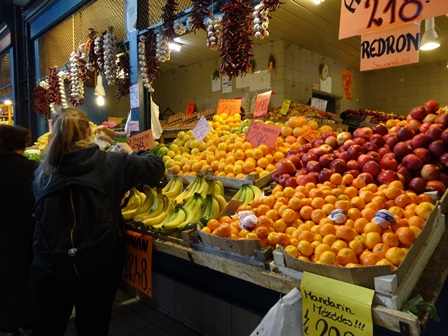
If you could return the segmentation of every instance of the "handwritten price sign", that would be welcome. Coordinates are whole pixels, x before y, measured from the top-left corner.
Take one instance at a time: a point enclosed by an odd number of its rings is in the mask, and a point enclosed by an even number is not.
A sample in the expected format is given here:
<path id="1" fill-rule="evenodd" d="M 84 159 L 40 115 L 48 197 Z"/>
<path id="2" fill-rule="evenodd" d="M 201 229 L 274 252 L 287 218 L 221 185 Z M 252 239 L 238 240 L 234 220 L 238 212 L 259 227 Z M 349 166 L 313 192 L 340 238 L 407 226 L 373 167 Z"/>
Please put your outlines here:
<path id="1" fill-rule="evenodd" d="M 125 269 L 125 278 L 127 282 L 138 290 L 152 298 L 152 283 L 151 279 L 152 273 L 152 259 L 153 237 L 145 235 L 128 230 L 125 231 L 125 248 L 126 252 Z"/>
<path id="2" fill-rule="evenodd" d="M 252 121 L 248 130 L 245 140 L 250 142 L 254 148 L 258 147 L 262 144 L 266 145 L 270 148 L 274 148 L 276 143 L 277 138 L 282 128 L 276 126 L 265 124 L 262 122 Z"/>
<path id="3" fill-rule="evenodd" d="M 285 99 L 282 104 L 282 106 L 280 112 L 281 114 L 286 115 L 288 113 L 291 102 L 291 100 L 287 99 Z"/>
<path id="4" fill-rule="evenodd" d="M 254 110 L 254 117 L 263 116 L 261 115 L 266 115 L 268 112 L 269 103 L 272 91 L 273 90 L 260 94 L 257 95 Z"/>
<path id="5" fill-rule="evenodd" d="M 186 111 L 186 115 L 192 115 L 195 109 L 195 102 L 191 102 L 189 103 L 188 103 Z"/>
<path id="6" fill-rule="evenodd" d="M 219 115 L 223 113 L 225 113 L 229 116 L 233 116 L 235 114 L 240 113 L 241 103 L 241 99 L 221 99 L 218 101 L 217 114 Z"/>
<path id="7" fill-rule="evenodd" d="M 198 122 L 194 129 L 192 131 L 193 134 L 198 141 L 201 142 L 204 138 L 212 129 L 208 122 L 204 116 L 201 116 L 201 117 Z"/>
<path id="8" fill-rule="evenodd" d="M 361 1 L 357 0 L 343 0 L 341 3 L 341 14 L 339 34 L 339 39 L 345 38 L 370 32 L 381 30 L 390 27 L 421 20 L 428 18 L 440 16 L 448 13 L 448 8 L 446 5 L 446 0 L 365 0 Z"/>
<path id="9" fill-rule="evenodd" d="M 126 141 L 129 146 L 134 150 L 132 151 L 146 150 L 150 149 L 154 146 L 154 142 L 152 132 L 151 130 L 147 130 L 129 138 Z"/>
<path id="10" fill-rule="evenodd" d="M 373 336 L 373 325 L 371 311 L 371 307 L 374 291 L 369 289 L 318 275 L 312 273 L 304 272 L 301 284 L 302 306 L 303 335 L 338 336 Z"/>

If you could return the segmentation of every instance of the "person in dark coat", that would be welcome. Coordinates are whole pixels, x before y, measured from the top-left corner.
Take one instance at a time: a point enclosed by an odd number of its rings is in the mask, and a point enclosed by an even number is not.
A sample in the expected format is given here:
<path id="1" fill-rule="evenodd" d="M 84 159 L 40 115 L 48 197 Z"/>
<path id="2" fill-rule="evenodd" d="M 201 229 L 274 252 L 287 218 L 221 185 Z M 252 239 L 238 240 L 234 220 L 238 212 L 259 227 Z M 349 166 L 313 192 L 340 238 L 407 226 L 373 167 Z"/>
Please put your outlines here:
<path id="1" fill-rule="evenodd" d="M 54 121 L 50 142 L 44 153 L 43 160 L 35 174 L 34 189 L 36 200 L 39 200 L 46 190 L 50 190 L 63 178 L 86 174 L 97 168 L 97 160 L 103 160 L 100 181 L 116 222 L 123 226 L 120 204 L 125 192 L 141 184 L 145 184 L 153 187 L 158 185 L 165 172 L 165 166 L 160 158 L 146 151 L 135 152 L 125 143 L 116 144 L 119 152 L 103 152 L 91 140 L 91 131 L 88 118 L 83 112 L 75 108 L 64 108 Z M 63 336 L 74 307 L 76 312 L 75 325 L 79 336 L 108 336 L 112 307 L 123 273 L 123 239 L 122 234 L 117 241 L 114 256 L 108 259 L 107 263 L 99 265 L 97 269 L 83 275 L 73 275 L 62 277 L 55 275 L 42 258 L 39 259 L 39 248 L 38 225 L 37 223 L 33 244 L 34 256 L 31 274 L 33 299 L 33 336 Z M 36 209 L 36 222 L 45 224 Z M 43 209 L 45 213 L 51 213 L 51 209 Z"/>
<path id="2" fill-rule="evenodd" d="M 29 130 L 20 126 L 0 125 L 0 268 L 0 335 L 18 335 L 19 328 L 28 330 L 31 326 L 31 296 L 29 284 L 29 275 L 31 263 L 31 246 L 34 223 L 33 215 L 34 197 L 32 189 L 33 174 L 37 166 L 37 162 L 29 160 L 22 154 L 32 138 Z"/>

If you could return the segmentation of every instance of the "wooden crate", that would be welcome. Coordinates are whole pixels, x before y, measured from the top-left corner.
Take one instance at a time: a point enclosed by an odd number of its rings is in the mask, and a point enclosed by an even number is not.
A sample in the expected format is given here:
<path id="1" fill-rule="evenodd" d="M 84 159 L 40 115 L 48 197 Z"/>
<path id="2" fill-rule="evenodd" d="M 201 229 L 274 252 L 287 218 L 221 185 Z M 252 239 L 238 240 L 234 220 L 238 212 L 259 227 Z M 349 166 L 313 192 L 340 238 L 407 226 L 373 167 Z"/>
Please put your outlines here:
<path id="1" fill-rule="evenodd" d="M 441 212 L 441 208 L 438 203 L 427 221 L 418 238 L 410 248 L 405 259 L 395 272 L 382 268 L 385 266 L 373 266 L 361 267 L 349 269 L 341 267 L 314 264 L 309 262 L 303 262 L 287 254 L 281 249 L 277 249 L 273 252 L 274 262 L 270 264 L 270 269 L 294 278 L 301 280 L 303 271 L 308 271 L 325 276 L 371 288 L 375 290 L 374 303 L 378 305 L 382 305 L 395 310 L 400 309 L 408 299 L 422 273 L 438 244 L 442 235 L 445 230 L 445 215 Z M 380 274 L 383 272 L 387 273 L 384 275 Z"/>

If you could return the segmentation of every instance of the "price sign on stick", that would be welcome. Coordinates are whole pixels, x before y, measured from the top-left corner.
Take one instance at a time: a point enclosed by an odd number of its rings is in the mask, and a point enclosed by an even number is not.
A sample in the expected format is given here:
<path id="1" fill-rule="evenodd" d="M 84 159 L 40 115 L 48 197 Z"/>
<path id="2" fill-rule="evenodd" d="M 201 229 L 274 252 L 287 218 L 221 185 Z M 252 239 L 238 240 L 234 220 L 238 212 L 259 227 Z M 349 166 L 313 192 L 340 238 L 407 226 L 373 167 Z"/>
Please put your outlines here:
<path id="1" fill-rule="evenodd" d="M 127 144 L 134 150 L 132 151 L 146 150 L 150 149 L 154 146 L 154 142 L 152 132 L 151 130 L 147 130 L 131 137 L 126 140 Z"/>
<path id="2" fill-rule="evenodd" d="M 261 115 L 266 115 L 268 112 L 269 103 L 272 90 L 267 92 L 260 94 L 257 95 L 254 109 L 254 117 L 263 116 Z"/>
<path id="3" fill-rule="evenodd" d="M 235 114 L 240 113 L 241 103 L 241 99 L 220 99 L 218 102 L 217 112 L 215 112 L 219 115 L 223 113 L 225 113 L 229 116 L 233 116 Z"/>
<path id="4" fill-rule="evenodd" d="M 302 134 L 302 135 L 305 139 L 309 141 L 309 142 L 313 140 L 313 139 L 320 138 L 321 136 L 319 133 L 311 129 L 309 129 Z"/>
<path id="5" fill-rule="evenodd" d="M 281 128 L 276 126 L 266 124 L 262 122 L 252 121 L 248 130 L 245 140 L 250 142 L 254 148 L 258 147 L 262 144 L 266 145 L 270 148 L 274 148 L 275 146 L 278 135 L 280 134 Z"/>
<path id="6" fill-rule="evenodd" d="M 152 273 L 152 260 L 153 238 L 149 236 L 134 232 L 135 231 L 126 230 L 125 235 L 125 280 L 136 289 L 149 296 L 152 297 L 152 283 L 151 279 Z"/>
<path id="7" fill-rule="evenodd" d="M 198 141 L 201 142 L 204 138 L 212 129 L 208 122 L 204 116 L 202 116 L 199 120 L 197 124 L 192 131 L 193 134 Z"/>
<path id="8" fill-rule="evenodd" d="M 302 296 L 302 321 L 303 335 L 342 336 L 373 336 L 373 326 L 371 308 L 374 291 L 369 289 L 326 277 L 320 276 L 312 273 L 304 272 L 300 288 Z"/>
<path id="9" fill-rule="evenodd" d="M 287 99 L 285 99 L 282 104 L 282 106 L 280 112 L 281 114 L 286 115 L 288 113 L 291 102 L 291 100 Z"/>

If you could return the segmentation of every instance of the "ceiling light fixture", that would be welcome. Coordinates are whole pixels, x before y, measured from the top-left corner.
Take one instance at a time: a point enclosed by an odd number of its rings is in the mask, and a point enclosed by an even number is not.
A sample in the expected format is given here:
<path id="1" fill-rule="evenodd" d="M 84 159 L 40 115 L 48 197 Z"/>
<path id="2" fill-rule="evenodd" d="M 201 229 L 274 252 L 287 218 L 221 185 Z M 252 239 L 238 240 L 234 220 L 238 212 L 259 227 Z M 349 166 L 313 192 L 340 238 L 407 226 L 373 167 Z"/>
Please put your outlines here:
<path id="1" fill-rule="evenodd" d="M 312 0 L 314 4 L 318 5 L 324 2 L 326 0 Z"/>
<path id="2" fill-rule="evenodd" d="M 106 94 L 104 88 L 101 74 L 98 74 L 97 78 L 97 82 L 95 88 L 94 95 L 97 96 L 96 103 L 97 101 L 97 105 L 102 106 L 104 106 L 105 102 L 105 100 L 104 98 Z"/>
<path id="3" fill-rule="evenodd" d="M 5 105 L 12 105 L 12 101 L 10 99 L 6 99 L 4 102 Z"/>
<path id="4" fill-rule="evenodd" d="M 171 50 L 180 51 L 182 46 L 181 45 L 181 44 L 174 42 L 170 42 L 169 45 L 169 49 Z"/>
<path id="5" fill-rule="evenodd" d="M 434 18 L 427 18 L 429 19 L 425 19 L 425 31 L 422 37 L 420 44 L 420 50 L 432 50 L 437 48 L 440 47 L 440 43 L 438 35 L 435 30 L 435 23 Z"/>

